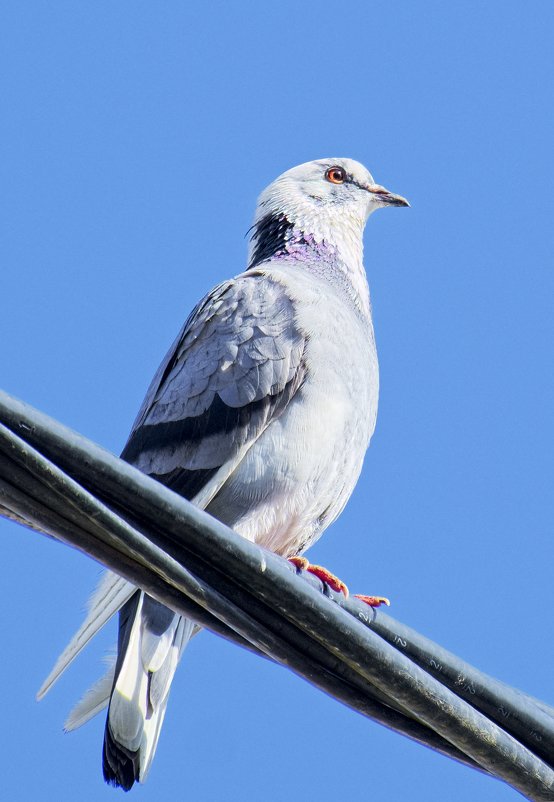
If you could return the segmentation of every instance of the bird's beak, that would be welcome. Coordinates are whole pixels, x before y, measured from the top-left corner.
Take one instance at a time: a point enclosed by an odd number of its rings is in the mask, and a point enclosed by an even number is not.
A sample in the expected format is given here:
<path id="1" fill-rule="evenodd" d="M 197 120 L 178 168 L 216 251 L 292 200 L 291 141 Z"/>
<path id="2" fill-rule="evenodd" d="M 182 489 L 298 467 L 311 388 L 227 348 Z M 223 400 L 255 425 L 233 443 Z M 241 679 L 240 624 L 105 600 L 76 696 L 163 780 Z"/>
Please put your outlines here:
<path id="1" fill-rule="evenodd" d="M 394 206 L 402 206 L 409 207 L 410 205 L 407 199 L 401 196 L 392 193 L 382 186 L 378 185 L 367 185 L 366 190 L 373 194 L 376 201 L 383 205 Z"/>

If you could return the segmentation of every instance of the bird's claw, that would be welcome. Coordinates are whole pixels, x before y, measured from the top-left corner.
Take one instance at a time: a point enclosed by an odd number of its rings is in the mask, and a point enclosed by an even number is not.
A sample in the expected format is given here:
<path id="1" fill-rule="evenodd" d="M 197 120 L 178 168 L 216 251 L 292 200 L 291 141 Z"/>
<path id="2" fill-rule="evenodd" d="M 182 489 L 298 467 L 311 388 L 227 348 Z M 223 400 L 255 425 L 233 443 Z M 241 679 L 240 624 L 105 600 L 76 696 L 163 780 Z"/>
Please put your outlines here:
<path id="1" fill-rule="evenodd" d="M 354 597 L 374 608 L 376 608 L 382 605 L 390 606 L 390 602 L 388 598 L 379 596 L 372 596 L 357 594 L 355 594 Z"/>
<path id="2" fill-rule="evenodd" d="M 310 564 L 306 558 L 301 556 L 294 556 L 287 560 L 296 567 L 298 571 L 304 570 L 316 576 L 325 584 L 335 591 L 344 594 L 345 598 L 348 598 L 349 594 L 348 588 L 345 583 L 325 568 L 321 566 Z M 383 605 L 390 606 L 390 601 L 386 597 L 355 594 L 356 598 L 373 608 L 377 608 Z"/>
<path id="3" fill-rule="evenodd" d="M 333 574 L 327 569 L 321 566 L 310 564 L 306 558 L 301 556 L 297 556 L 289 558 L 289 562 L 295 566 L 299 570 L 304 570 L 312 574 L 321 580 L 325 584 L 335 591 L 344 594 L 345 598 L 348 598 L 349 594 L 348 588 L 345 583 Z"/>

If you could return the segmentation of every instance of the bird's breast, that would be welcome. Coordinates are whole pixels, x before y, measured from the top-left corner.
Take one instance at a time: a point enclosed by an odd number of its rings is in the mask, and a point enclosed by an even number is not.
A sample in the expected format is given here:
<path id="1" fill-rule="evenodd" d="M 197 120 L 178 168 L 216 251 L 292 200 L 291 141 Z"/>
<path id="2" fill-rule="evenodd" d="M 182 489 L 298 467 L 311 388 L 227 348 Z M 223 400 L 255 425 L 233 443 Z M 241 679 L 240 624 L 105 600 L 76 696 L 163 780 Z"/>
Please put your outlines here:
<path id="1" fill-rule="evenodd" d="M 355 313 L 338 294 L 321 282 L 286 276 L 286 290 L 293 300 L 297 325 L 307 339 L 304 355 L 306 374 L 302 385 L 283 413 L 269 425 L 246 455 L 222 499 L 227 511 L 237 510 L 237 518 L 227 521 L 245 536 L 281 554 L 290 555 L 307 548 L 338 515 L 354 489 L 376 421 L 379 382 L 377 357 L 371 322 Z M 217 513 L 222 514 L 223 503 Z"/>

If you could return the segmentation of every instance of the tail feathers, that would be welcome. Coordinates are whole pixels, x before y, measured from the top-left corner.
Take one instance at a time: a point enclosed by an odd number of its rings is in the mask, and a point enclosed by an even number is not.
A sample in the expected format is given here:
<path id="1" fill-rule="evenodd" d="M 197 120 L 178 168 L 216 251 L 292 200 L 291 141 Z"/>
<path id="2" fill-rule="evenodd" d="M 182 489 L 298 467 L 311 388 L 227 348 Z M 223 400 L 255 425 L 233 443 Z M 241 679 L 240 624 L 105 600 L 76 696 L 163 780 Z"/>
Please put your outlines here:
<path id="1" fill-rule="evenodd" d="M 69 732 L 75 730 L 87 722 L 108 705 L 113 685 L 115 674 L 115 656 L 112 661 L 112 664 L 106 674 L 102 677 L 85 693 L 79 702 L 70 712 L 64 724 L 64 731 Z"/>
<path id="2" fill-rule="evenodd" d="M 37 699 L 40 700 L 50 689 L 70 664 L 88 643 L 115 613 L 120 609 L 136 590 L 135 586 L 108 570 L 103 576 L 96 590 L 89 601 L 87 615 L 83 623 L 57 661 L 54 667 L 37 693 Z"/>
<path id="3" fill-rule="evenodd" d="M 116 670 L 116 678 L 110 702 L 104 740 L 103 761 L 104 778 L 107 782 L 128 790 L 135 781 L 143 781 L 151 764 L 156 748 L 167 704 L 171 682 L 182 653 L 194 630 L 193 622 L 180 618 L 167 608 L 140 592 L 121 613 L 120 648 Z"/>
<path id="4" fill-rule="evenodd" d="M 116 742 L 107 723 L 105 733 L 103 747 L 103 775 L 106 782 L 116 787 L 121 787 L 124 791 L 129 791 L 139 777 L 139 755 L 138 751 L 131 751 Z"/>
<path id="5" fill-rule="evenodd" d="M 179 618 L 174 644 L 168 659 L 160 671 L 151 676 L 150 691 L 150 704 L 157 714 L 146 720 L 144 730 L 140 770 L 140 781 L 144 782 L 150 769 L 151 764 L 154 757 L 169 698 L 170 686 L 180 658 L 190 639 L 196 630 L 193 622 L 187 619 Z"/>

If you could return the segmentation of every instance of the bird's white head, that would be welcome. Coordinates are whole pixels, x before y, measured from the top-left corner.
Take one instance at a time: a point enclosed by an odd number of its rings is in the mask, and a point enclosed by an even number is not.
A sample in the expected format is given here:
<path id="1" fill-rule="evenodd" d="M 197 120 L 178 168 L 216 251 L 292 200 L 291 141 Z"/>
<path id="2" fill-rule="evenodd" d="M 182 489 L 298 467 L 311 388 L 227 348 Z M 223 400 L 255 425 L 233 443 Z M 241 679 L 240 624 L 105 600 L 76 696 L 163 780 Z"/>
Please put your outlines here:
<path id="1" fill-rule="evenodd" d="M 258 213 L 277 212 L 281 211 L 289 214 L 292 222 L 299 224 L 303 218 L 319 219 L 329 214 L 338 225 L 343 216 L 355 217 L 361 226 L 375 209 L 386 205 L 409 206 L 407 200 L 390 192 L 376 183 L 369 171 L 359 162 L 346 158 L 329 158 L 304 163 L 285 172 L 264 190 L 258 200 Z"/>
<path id="2" fill-rule="evenodd" d="M 285 172 L 264 190 L 259 197 L 252 232 L 249 263 L 251 268 L 270 258 L 300 255 L 306 251 L 334 253 L 337 261 L 348 266 L 348 272 L 363 272 L 362 258 L 363 252 L 362 236 L 365 224 L 370 214 L 381 206 L 409 206 L 408 201 L 377 184 L 367 169 L 357 161 L 346 158 L 329 158 L 304 163 Z"/>

